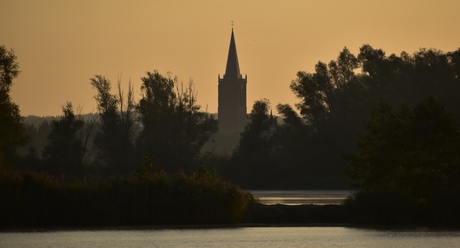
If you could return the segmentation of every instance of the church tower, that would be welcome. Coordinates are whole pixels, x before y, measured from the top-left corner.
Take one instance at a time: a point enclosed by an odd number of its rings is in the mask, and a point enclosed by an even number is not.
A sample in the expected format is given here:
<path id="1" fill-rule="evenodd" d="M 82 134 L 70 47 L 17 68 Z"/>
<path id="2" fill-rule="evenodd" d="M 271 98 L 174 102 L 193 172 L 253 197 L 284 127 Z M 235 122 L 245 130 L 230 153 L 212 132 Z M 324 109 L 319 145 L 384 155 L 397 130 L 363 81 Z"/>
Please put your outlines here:
<path id="1" fill-rule="evenodd" d="M 243 78 L 240 72 L 238 59 L 234 35 L 233 28 L 232 29 L 230 44 L 225 73 L 222 78 L 218 75 L 218 119 L 220 132 L 221 131 L 225 133 L 239 132 L 243 131 L 246 124 L 246 95 L 247 75 Z"/>

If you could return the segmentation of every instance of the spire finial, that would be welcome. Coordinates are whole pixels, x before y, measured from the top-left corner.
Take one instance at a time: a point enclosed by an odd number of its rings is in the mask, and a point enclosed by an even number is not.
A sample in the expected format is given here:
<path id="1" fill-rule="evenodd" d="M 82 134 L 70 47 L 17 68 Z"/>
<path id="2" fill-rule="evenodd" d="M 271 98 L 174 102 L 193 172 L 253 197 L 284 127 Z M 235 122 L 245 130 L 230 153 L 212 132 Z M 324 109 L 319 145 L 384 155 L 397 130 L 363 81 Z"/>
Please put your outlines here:
<path id="1" fill-rule="evenodd" d="M 234 23 L 235 22 L 231 21 L 232 30 L 233 32 Z"/>
<path id="2" fill-rule="evenodd" d="M 230 41 L 229 51 L 227 61 L 226 71 L 224 75 L 224 78 L 241 78 L 240 72 L 239 70 L 239 66 L 237 54 L 235 41 L 233 29 L 233 21 L 231 22 L 232 26 L 232 29 Z"/>

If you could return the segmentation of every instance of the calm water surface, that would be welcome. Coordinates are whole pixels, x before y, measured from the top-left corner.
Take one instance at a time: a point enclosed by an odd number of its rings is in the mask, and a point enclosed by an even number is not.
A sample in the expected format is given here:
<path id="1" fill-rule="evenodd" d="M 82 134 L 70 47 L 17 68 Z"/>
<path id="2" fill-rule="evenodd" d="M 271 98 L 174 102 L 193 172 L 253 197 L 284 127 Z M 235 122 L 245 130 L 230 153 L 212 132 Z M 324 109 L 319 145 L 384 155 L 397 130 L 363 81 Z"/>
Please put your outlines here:
<path id="1" fill-rule="evenodd" d="M 262 204 L 272 205 L 275 204 L 293 205 L 308 204 L 322 205 L 329 204 L 341 204 L 347 197 L 351 195 L 351 191 L 343 190 L 313 190 L 291 191 L 256 190 L 254 191 L 250 191 L 253 195 L 257 197 Z"/>
<path id="2" fill-rule="evenodd" d="M 258 228 L 251 227 L 247 228 L 217 229 L 155 230 L 78 231 L 62 231 L 15 233 L 0 233 L 0 247 L 32 247 L 36 248 L 47 247 L 74 247 L 78 248 L 89 247 L 109 247 L 113 248 L 124 247 L 460 247 L 460 231 L 401 230 L 382 230 L 362 229 L 343 227 L 272 227 Z"/>

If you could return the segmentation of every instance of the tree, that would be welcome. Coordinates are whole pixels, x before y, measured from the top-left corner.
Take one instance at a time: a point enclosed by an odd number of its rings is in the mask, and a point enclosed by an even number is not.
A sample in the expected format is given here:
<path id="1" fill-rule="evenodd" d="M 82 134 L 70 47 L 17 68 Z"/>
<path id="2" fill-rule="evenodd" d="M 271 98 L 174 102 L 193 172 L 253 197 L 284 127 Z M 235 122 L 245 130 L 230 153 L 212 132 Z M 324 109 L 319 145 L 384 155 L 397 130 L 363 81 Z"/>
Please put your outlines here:
<path id="1" fill-rule="evenodd" d="M 259 187 L 270 181 L 274 182 L 274 177 L 277 173 L 272 173 L 277 169 L 272 166 L 277 163 L 273 160 L 277 155 L 274 141 L 277 125 L 276 121 L 270 111 L 270 103 L 267 99 L 263 99 L 254 102 L 253 107 L 250 114 L 249 121 L 241 135 L 239 143 L 233 152 L 227 174 L 231 175 L 232 179 L 248 187 Z"/>
<path id="2" fill-rule="evenodd" d="M 184 89 L 183 84 L 179 85 L 177 78 L 166 77 L 156 71 L 152 72 L 147 72 L 147 76 L 142 79 L 143 83 L 141 89 L 143 95 L 138 106 L 138 110 L 143 128 L 138 139 L 138 144 L 143 152 L 150 156 L 155 164 L 160 168 L 170 171 L 183 170 L 188 170 L 197 165 L 197 159 L 203 146 L 217 130 L 217 121 L 210 115 L 200 111 L 200 106 L 196 104 L 197 96 L 193 88 L 192 82 L 190 82 L 188 87 Z"/>
<path id="3" fill-rule="evenodd" d="M 116 173 L 125 173 L 134 171 L 133 163 L 134 147 L 134 137 L 136 129 L 135 117 L 134 113 L 135 109 L 135 105 L 133 95 L 133 90 L 130 83 L 126 99 L 121 89 L 121 82 L 118 83 L 118 95 L 111 94 L 111 82 L 101 75 L 97 75 L 91 79 L 91 84 L 97 91 L 95 98 L 98 108 L 101 130 L 96 136 L 94 141 L 98 151 L 98 157 L 104 165 L 111 167 Z"/>
<path id="4" fill-rule="evenodd" d="M 27 143 L 28 139 L 25 133 L 25 128 L 22 122 L 22 118 L 20 114 L 19 107 L 11 101 L 9 94 L 11 86 L 13 85 L 13 79 L 19 75 L 19 64 L 16 62 L 17 58 L 13 50 L 7 50 L 4 45 L 0 45 L 0 170 L 6 168 L 14 166 L 16 162 L 16 150 L 18 147 Z"/>
<path id="5" fill-rule="evenodd" d="M 322 128 L 327 121 L 336 113 L 336 109 L 339 105 L 337 102 L 337 95 L 341 93 L 342 89 L 352 82 L 356 81 L 356 76 L 354 70 L 358 68 L 359 64 L 359 60 L 345 47 L 338 57 L 336 61 L 331 61 L 328 65 L 319 61 L 315 67 L 315 73 L 297 72 L 297 79 L 292 81 L 290 87 L 293 92 L 300 101 L 296 106 L 299 110 L 306 123 L 312 130 L 317 131 Z"/>
<path id="6" fill-rule="evenodd" d="M 355 182 L 355 187 L 360 190 L 369 191 L 379 190 L 422 198 L 426 198 L 435 191 L 443 191 L 460 190 L 457 182 L 460 175 L 460 128 L 453 116 L 446 110 L 445 106 L 433 98 L 427 98 L 413 109 L 404 104 L 396 113 L 388 104 L 383 104 L 365 124 L 366 133 L 357 140 L 359 151 L 346 157 L 352 162 L 347 172 Z"/>
<path id="7" fill-rule="evenodd" d="M 374 112 L 365 125 L 366 132 L 357 139 L 359 150 L 345 156 L 351 163 L 347 170 L 349 176 L 353 179 L 354 186 L 358 193 L 349 205 L 357 204 L 361 206 L 373 206 L 369 199 L 375 200 L 374 196 L 379 195 L 380 200 L 398 199 L 407 205 L 403 207 L 395 201 L 396 213 L 410 211 L 427 215 L 440 211 L 435 205 L 440 201 L 439 196 L 446 196 L 443 202 L 450 201 L 457 198 L 460 192 L 460 127 L 452 114 L 447 111 L 446 107 L 432 97 L 424 100 L 413 108 L 403 105 L 396 111 L 387 104 L 382 104 L 378 110 Z M 379 215 L 381 210 L 371 209 L 373 215 Z M 425 213 L 431 209 L 432 213 Z"/>
<path id="8" fill-rule="evenodd" d="M 320 62 L 315 66 L 316 73 L 313 74 L 304 72 L 298 72 L 296 80 L 292 81 L 290 86 L 295 95 L 302 101 L 296 105 L 306 122 L 312 129 L 316 130 L 327 120 L 330 110 L 330 98 L 333 92 L 334 88 L 332 84 L 330 75 L 326 64 Z"/>
<path id="9" fill-rule="evenodd" d="M 272 151 L 271 148 L 271 143 L 276 127 L 276 121 L 270 113 L 269 115 L 270 107 L 270 103 L 268 99 L 263 99 L 254 102 L 252 110 L 250 114 L 249 122 L 246 126 L 241 136 L 240 141 L 238 146 L 235 150 L 236 156 L 246 156 L 259 153 L 264 153 L 264 155 L 270 155 Z"/>
<path id="10" fill-rule="evenodd" d="M 328 66 L 332 80 L 332 84 L 334 85 L 334 88 L 340 88 L 346 84 L 351 82 L 354 80 L 355 74 L 354 70 L 359 67 L 359 60 L 345 47 L 342 52 L 338 55 L 337 61 L 331 61 Z"/>
<path id="11" fill-rule="evenodd" d="M 74 113 L 72 103 L 68 102 L 63 108 L 63 112 L 64 116 L 59 120 L 53 120 L 51 123 L 51 131 L 48 137 L 48 143 L 43 152 L 43 156 L 47 165 L 50 166 L 50 170 L 58 173 L 62 173 L 68 175 L 78 175 L 82 173 L 85 150 L 84 144 L 82 139 L 79 135 L 79 131 L 84 127 L 85 122 L 82 120 L 77 118 Z"/>
<path id="12" fill-rule="evenodd" d="M 330 184 L 340 181 L 346 182 L 347 178 L 343 172 L 348 162 L 341 157 L 342 152 L 351 152 L 358 149 L 352 138 L 363 131 L 362 123 L 373 109 L 378 107 L 380 101 L 385 101 L 392 107 L 404 104 L 413 107 L 423 99 L 427 97 L 433 96 L 445 105 L 448 110 L 460 122 L 459 100 L 458 93 L 460 89 L 459 57 L 460 51 L 445 53 L 435 49 L 422 49 L 410 55 L 403 51 L 400 55 L 386 55 L 382 49 L 376 49 L 369 45 L 363 45 L 358 55 L 353 55 L 346 47 L 342 50 L 337 58 L 328 63 L 318 62 L 313 73 L 299 72 L 296 79 L 291 83 L 291 89 L 299 100 L 296 106 L 302 120 L 301 125 L 289 105 L 280 105 L 279 113 L 285 118 L 284 123 L 278 130 L 284 134 L 279 137 L 287 137 L 279 144 L 281 148 L 290 147 L 279 151 L 284 158 L 291 160 L 290 165 L 297 165 L 302 161 L 303 167 L 299 167 L 294 170 L 304 173 L 310 171 L 325 180 L 332 175 L 336 174 Z M 305 125 L 308 130 L 293 127 Z M 316 168 L 308 171 L 306 167 Z"/>

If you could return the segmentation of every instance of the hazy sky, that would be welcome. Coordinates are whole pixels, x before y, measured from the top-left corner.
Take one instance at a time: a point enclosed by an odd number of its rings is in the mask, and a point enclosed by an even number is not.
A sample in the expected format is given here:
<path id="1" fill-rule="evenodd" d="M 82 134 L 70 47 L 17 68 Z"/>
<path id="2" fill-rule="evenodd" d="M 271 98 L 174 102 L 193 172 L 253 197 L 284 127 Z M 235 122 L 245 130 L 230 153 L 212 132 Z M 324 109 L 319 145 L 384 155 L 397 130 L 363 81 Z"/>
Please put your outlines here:
<path id="1" fill-rule="evenodd" d="M 330 62 L 346 45 L 355 55 L 363 44 L 369 44 L 376 48 L 382 48 L 388 55 L 405 51 L 411 54 L 422 47 L 453 51 L 460 47 L 460 0 L 387 0 L 383 1 L 361 0 L 312 1 L 302 0 L 265 1 L 232 0 L 228 1 L 212 0 L 207 1 L 101 0 L 0 0 L 0 43 L 9 48 L 14 47 L 22 73 L 14 82 L 11 94 L 14 102 L 20 105 L 21 115 L 59 115 L 66 100 L 82 107 L 84 113 L 96 111 L 94 93 L 89 79 L 97 73 L 108 77 L 115 86 L 119 77 L 126 88 L 129 80 L 134 84 L 137 100 L 140 95 L 141 78 L 148 71 L 158 70 L 162 75 L 171 72 L 186 83 L 192 78 L 198 94 L 199 104 L 210 112 L 217 112 L 217 96 L 218 74 L 224 74 L 231 32 L 231 20 L 235 23 L 234 29 L 241 73 L 248 75 L 248 112 L 256 99 L 268 98 L 272 104 L 297 102 L 288 85 L 300 70 L 312 72 L 317 61 Z"/>

